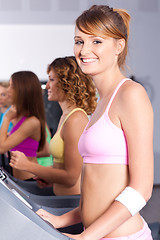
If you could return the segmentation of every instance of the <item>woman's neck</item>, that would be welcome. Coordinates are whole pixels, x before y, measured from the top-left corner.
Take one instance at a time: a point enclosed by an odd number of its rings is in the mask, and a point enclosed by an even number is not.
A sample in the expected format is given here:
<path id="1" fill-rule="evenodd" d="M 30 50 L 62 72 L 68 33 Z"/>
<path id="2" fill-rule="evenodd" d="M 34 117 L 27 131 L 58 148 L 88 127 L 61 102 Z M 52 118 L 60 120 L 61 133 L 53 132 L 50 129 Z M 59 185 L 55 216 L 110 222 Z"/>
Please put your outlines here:
<path id="1" fill-rule="evenodd" d="M 109 95 L 116 87 L 125 77 L 120 71 L 118 67 L 117 71 L 111 72 L 104 72 L 96 75 L 92 77 L 99 94 L 100 98 L 101 99 L 102 99 Z"/>
<path id="2" fill-rule="evenodd" d="M 65 101 L 61 102 L 59 102 L 59 104 L 62 110 L 63 114 L 61 115 L 68 115 L 72 110 L 76 108 L 76 105 L 69 106 L 69 104 Z"/>

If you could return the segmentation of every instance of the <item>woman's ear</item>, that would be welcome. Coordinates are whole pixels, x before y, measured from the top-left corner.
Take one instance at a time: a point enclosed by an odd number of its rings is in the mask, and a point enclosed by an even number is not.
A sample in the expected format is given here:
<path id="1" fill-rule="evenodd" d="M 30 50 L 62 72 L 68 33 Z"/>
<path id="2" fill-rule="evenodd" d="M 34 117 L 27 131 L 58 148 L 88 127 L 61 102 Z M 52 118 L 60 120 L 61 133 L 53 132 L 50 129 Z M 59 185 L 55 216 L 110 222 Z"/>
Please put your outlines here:
<path id="1" fill-rule="evenodd" d="M 118 38 L 117 43 L 116 55 L 119 55 L 123 50 L 125 46 L 125 39 L 119 39 Z"/>

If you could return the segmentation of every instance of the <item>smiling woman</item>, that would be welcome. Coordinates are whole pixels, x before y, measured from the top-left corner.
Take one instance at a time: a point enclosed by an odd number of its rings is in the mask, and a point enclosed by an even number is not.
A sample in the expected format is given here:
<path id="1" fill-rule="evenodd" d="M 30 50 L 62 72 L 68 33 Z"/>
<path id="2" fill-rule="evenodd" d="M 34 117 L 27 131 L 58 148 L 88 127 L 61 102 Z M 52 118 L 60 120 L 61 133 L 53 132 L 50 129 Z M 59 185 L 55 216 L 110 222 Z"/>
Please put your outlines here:
<path id="1" fill-rule="evenodd" d="M 61 216 L 54 216 L 43 210 L 39 210 L 38 214 L 58 228 L 74 224 L 83 221 L 85 231 L 78 235 L 69 235 L 74 239 L 84 240 L 115 239 L 119 240 L 127 239 L 152 240 L 151 232 L 147 224 L 142 218 L 139 213 L 151 196 L 153 184 L 153 111 L 150 101 L 144 88 L 139 84 L 126 77 L 123 70 L 127 53 L 128 45 L 130 16 L 125 9 L 113 9 L 106 5 L 94 5 L 83 13 L 76 19 L 74 52 L 78 64 L 84 73 L 90 75 L 98 91 L 100 98 L 94 113 L 79 139 L 78 148 L 83 159 L 81 195 L 80 206 L 72 211 Z"/>
<path id="2" fill-rule="evenodd" d="M 77 28 L 76 27 L 75 34 L 75 42 L 74 53 L 81 68 L 84 73 L 89 74 L 97 74 L 100 70 L 101 72 L 101 68 L 98 67 L 102 65 L 106 67 L 111 68 L 113 64 L 116 64 L 115 57 L 115 52 L 118 56 L 120 52 L 121 52 L 125 45 L 125 43 L 124 39 L 120 39 L 119 41 L 116 41 L 112 38 L 107 37 L 105 39 L 101 37 L 93 36 L 89 36 L 82 32 Z M 79 53 L 82 54 L 80 58 L 78 57 Z M 97 63 L 101 63 L 101 65 L 97 65 Z M 108 57 L 109 56 L 110 57 L 106 58 L 106 53 Z M 101 60 L 103 57 L 103 63 Z M 93 69 L 94 67 L 94 71 L 93 73 Z M 113 51 L 114 48 L 114 53 Z"/>

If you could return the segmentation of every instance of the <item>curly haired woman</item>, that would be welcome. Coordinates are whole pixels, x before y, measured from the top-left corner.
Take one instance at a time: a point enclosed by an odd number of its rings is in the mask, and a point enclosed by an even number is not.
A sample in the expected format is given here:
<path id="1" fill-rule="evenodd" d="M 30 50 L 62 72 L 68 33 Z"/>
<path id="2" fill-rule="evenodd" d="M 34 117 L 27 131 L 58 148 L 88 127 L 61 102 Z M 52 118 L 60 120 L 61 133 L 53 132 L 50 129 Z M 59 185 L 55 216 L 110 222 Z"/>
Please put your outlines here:
<path id="1" fill-rule="evenodd" d="M 61 107 L 63 113 L 60 119 L 58 128 L 50 143 L 50 151 L 54 158 L 54 163 L 53 167 L 47 167 L 41 166 L 35 163 L 30 164 L 24 154 L 17 152 L 13 152 L 12 155 L 10 164 L 13 168 L 24 170 L 36 175 L 41 179 L 48 183 L 53 183 L 53 190 L 55 195 L 71 195 L 80 194 L 80 182 L 82 166 L 82 158 L 79 153 L 78 148 L 78 141 L 88 121 L 88 116 L 95 110 L 96 104 L 96 91 L 93 83 L 90 77 L 83 73 L 77 64 L 75 57 L 71 56 L 72 57 L 57 58 L 49 65 L 47 71 L 49 78 L 46 87 L 48 91 L 48 101 L 58 101 Z"/>

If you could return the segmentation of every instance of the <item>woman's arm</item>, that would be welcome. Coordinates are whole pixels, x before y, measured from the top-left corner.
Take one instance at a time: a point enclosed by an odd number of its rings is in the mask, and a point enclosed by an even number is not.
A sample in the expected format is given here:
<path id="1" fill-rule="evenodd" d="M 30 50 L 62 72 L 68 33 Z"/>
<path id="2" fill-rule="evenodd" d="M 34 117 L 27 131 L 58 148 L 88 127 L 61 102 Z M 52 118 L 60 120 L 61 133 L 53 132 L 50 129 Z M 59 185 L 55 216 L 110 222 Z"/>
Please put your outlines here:
<path id="1" fill-rule="evenodd" d="M 69 212 L 66 213 L 60 216 L 56 216 L 42 209 L 39 209 L 36 213 L 45 220 L 52 224 L 55 228 L 61 228 L 73 225 L 81 222 L 80 212 L 79 207 L 78 207 L 74 209 Z"/>
<path id="2" fill-rule="evenodd" d="M 37 138 L 40 138 L 40 123 L 38 119 L 34 117 L 30 117 L 25 120 L 19 128 L 19 129 L 12 134 L 8 136 L 8 134 L 7 132 L 10 121 L 16 117 L 16 113 L 14 111 L 12 107 L 11 107 L 4 117 L 4 120 L 0 130 L 0 153 L 4 153 L 8 151 L 14 147 L 18 145 L 27 138 L 37 136 Z"/>
<path id="3" fill-rule="evenodd" d="M 37 154 L 37 158 L 44 157 L 49 157 L 50 155 L 49 147 L 49 143 L 48 140 L 49 142 L 51 138 L 51 134 L 49 129 L 47 125 L 47 123 L 45 127 L 46 127 L 46 139 L 45 144 L 42 150 L 38 151 Z M 49 141 L 48 139 L 49 137 Z"/>
<path id="4" fill-rule="evenodd" d="M 64 125 L 63 128 L 62 137 L 64 141 L 64 168 L 62 169 L 56 169 L 49 167 L 45 167 L 32 162 L 28 161 L 24 154 L 21 153 L 16 151 L 12 153 L 10 165 L 12 167 L 21 170 L 25 170 L 30 172 L 36 175 L 40 178 L 44 180 L 49 183 L 58 183 L 70 187 L 74 186 L 78 179 L 80 175 L 82 167 L 82 159 L 79 153 L 78 148 L 78 141 L 88 121 L 87 117 L 82 111 L 78 111 L 71 115 Z"/>
<path id="5" fill-rule="evenodd" d="M 10 165 L 12 167 L 19 170 L 23 170 L 31 173 L 37 176 L 41 179 L 42 179 L 47 183 L 56 183 L 63 184 L 69 186 L 71 185 L 67 181 L 67 176 L 68 178 L 67 171 L 64 169 L 57 169 L 53 168 L 50 166 L 43 166 L 33 162 L 29 161 L 25 155 L 21 152 L 17 151 L 13 151 L 11 154 Z"/>
<path id="6" fill-rule="evenodd" d="M 122 98 L 122 103 L 124 107 L 121 119 L 122 123 L 122 127 L 124 130 L 127 141 L 128 148 L 129 164 L 130 186 L 139 191 L 147 202 L 150 198 L 152 193 L 153 183 L 154 166 L 153 145 L 153 112 L 151 104 L 147 94 L 144 88 L 140 84 L 134 83 L 134 85 L 129 86 L 126 92 Z"/>
<path id="7" fill-rule="evenodd" d="M 49 148 L 49 144 L 46 139 L 45 144 L 42 150 L 38 151 L 37 154 L 37 158 L 45 157 L 49 157 L 50 155 Z"/>
<path id="8" fill-rule="evenodd" d="M 84 112 L 80 111 L 76 111 L 70 116 L 64 125 L 61 132 L 61 135 L 64 141 L 64 169 L 66 170 L 67 174 L 65 180 L 69 186 L 73 186 L 77 181 L 81 174 L 83 161 L 78 149 L 78 142 L 81 135 L 84 129 L 88 122 L 88 118 Z"/>

